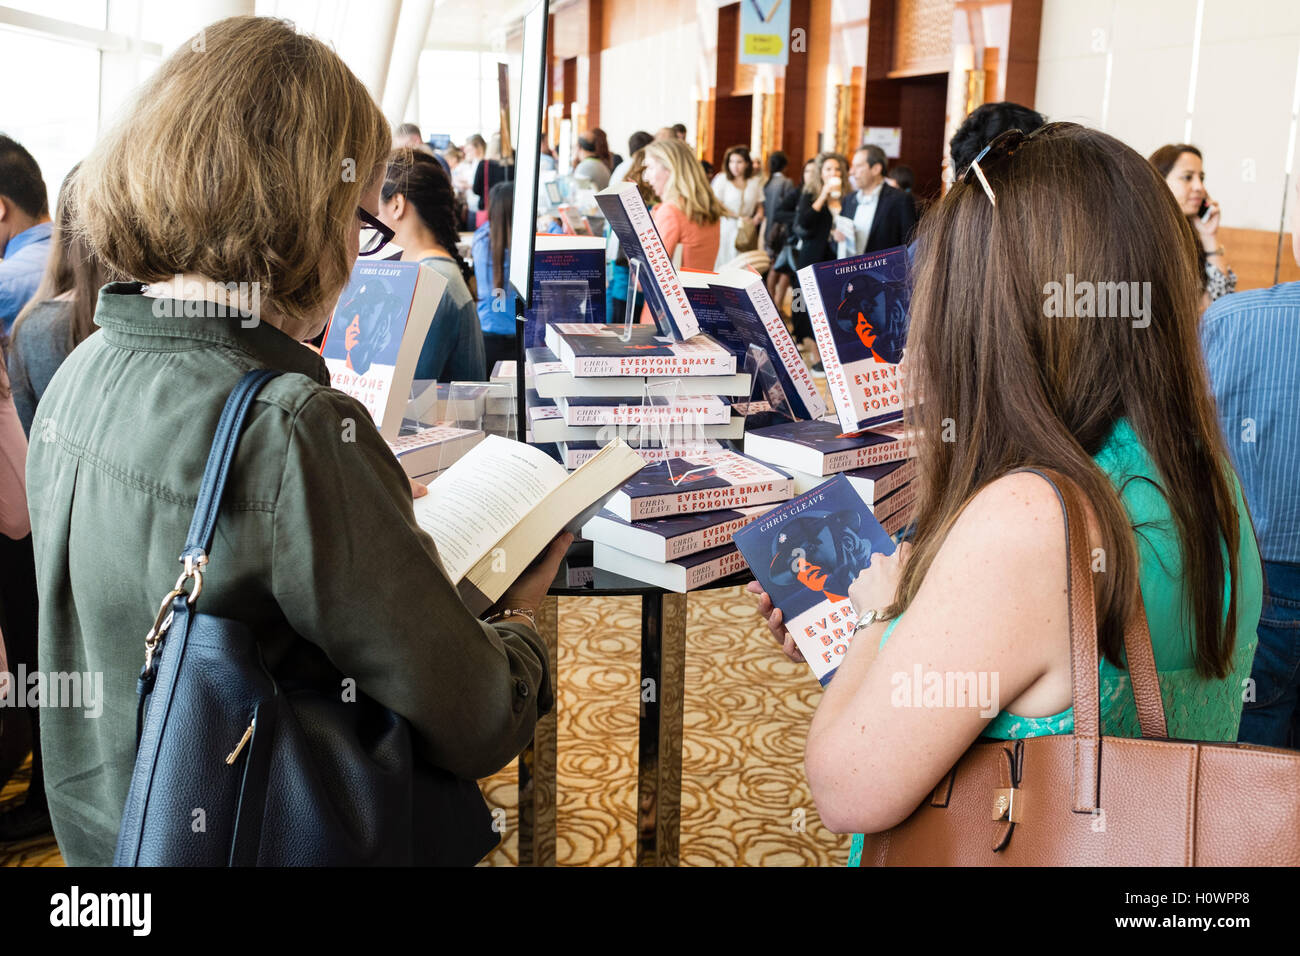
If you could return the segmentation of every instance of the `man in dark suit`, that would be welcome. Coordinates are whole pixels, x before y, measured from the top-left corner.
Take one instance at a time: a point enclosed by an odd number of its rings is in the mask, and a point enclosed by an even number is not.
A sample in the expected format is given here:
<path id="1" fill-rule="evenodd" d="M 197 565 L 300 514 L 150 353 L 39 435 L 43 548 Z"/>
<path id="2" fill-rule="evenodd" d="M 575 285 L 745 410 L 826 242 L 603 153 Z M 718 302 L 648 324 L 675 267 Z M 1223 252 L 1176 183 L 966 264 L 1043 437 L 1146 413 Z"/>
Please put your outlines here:
<path id="1" fill-rule="evenodd" d="M 887 159 L 881 147 L 871 145 L 860 148 L 854 155 L 850 169 L 850 178 L 856 189 L 843 200 L 842 216 L 854 221 L 854 254 L 861 254 L 900 246 L 908 243 L 916 223 L 915 205 L 907 194 L 890 186 L 884 181 Z"/>

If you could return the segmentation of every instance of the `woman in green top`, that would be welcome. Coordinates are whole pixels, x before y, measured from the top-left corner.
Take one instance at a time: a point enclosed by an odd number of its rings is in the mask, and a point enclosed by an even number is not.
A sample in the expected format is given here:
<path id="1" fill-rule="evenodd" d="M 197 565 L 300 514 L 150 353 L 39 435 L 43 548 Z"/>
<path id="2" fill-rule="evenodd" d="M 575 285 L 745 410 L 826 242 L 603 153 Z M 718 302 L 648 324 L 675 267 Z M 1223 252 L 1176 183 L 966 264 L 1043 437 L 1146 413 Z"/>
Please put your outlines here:
<path id="1" fill-rule="evenodd" d="M 1122 649 L 1123 621 L 1144 601 L 1171 737 L 1235 740 L 1262 601 L 1262 570 L 1250 518 L 1219 433 L 1196 335 L 1199 288 L 1193 237 L 1163 184 L 1139 155 L 1110 136 L 1072 124 L 1053 124 L 1025 139 L 1017 131 L 995 142 L 972 170 L 920 224 L 907 359 L 907 390 L 926 399 L 906 416 L 919 429 L 917 526 L 913 540 L 860 573 L 848 592 L 858 612 L 879 619 L 861 628 L 821 702 L 808 733 L 805 770 L 822 820 L 835 832 L 880 832 L 903 821 L 980 735 L 1006 739 L 1072 732 L 1064 518 L 1052 487 L 1020 467 L 1053 467 L 1085 491 L 1097 602 L 1105 734 L 1139 735 Z M 921 675 L 976 674 L 984 700 L 915 701 L 901 691 Z M 759 609 L 791 652 L 779 613 L 762 594 Z"/>

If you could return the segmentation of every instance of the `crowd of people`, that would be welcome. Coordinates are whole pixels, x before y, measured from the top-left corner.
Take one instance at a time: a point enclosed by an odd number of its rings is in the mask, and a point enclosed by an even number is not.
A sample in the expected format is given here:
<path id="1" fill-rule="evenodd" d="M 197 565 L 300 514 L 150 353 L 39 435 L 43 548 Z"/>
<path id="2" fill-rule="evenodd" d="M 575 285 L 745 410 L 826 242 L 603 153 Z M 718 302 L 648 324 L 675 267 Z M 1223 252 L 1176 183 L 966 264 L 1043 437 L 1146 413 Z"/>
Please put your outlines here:
<path id="1" fill-rule="evenodd" d="M 0 318 L 5 336 L 0 375 L 0 622 L 9 669 L 106 672 L 107 708 L 96 722 L 54 709 L 26 710 L 27 727 L 5 719 L 0 783 L 31 750 L 34 776 L 24 804 L 0 816 L 0 841 L 54 828 L 69 864 L 109 862 L 135 754 L 135 681 L 142 650 L 136 613 L 148 613 L 174 575 L 208 445 L 226 396 L 248 368 L 287 370 L 261 394 L 231 476 L 234 508 L 203 588 L 206 608 L 254 618 L 276 638 L 267 663 L 280 680 L 337 682 L 345 675 L 410 721 L 426 755 L 466 779 L 491 773 L 517 754 L 552 703 L 547 653 L 531 622 L 564 550 L 561 540 L 508 591 L 490 625 L 465 608 L 412 514 L 412 488 L 360 404 L 333 390 L 319 356 L 298 344 L 320 333 L 347 279 L 365 222 L 382 221 L 407 259 L 437 270 L 448 282 L 419 361 L 417 377 L 482 380 L 495 357 L 513 357 L 514 309 L 506 288 L 513 191 L 498 145 L 480 136 L 434 151 L 413 127 L 393 131 L 364 87 L 329 47 L 272 19 L 241 17 L 209 26 L 204 56 L 183 45 L 148 82 L 124 123 L 102 139 L 62 185 L 52 214 L 41 169 L 20 143 L 0 135 Z M 762 273 L 799 340 L 813 337 L 791 278 L 805 265 L 910 244 L 914 258 L 908 377 L 920 439 L 918 519 L 908 545 L 864 568 L 849 591 L 858 611 L 875 610 L 822 698 L 808 736 L 807 774 L 823 820 L 839 832 L 876 832 L 903 820 L 975 737 L 1068 733 L 1072 723 L 1062 515 L 1050 487 L 1022 467 L 1054 467 L 1086 491 L 1090 539 L 1110 557 L 1097 581 L 1106 733 L 1137 735 L 1121 635 L 1129 615 L 1146 613 L 1173 737 L 1299 745 L 1300 528 L 1293 493 L 1300 436 L 1300 283 L 1238 293 L 1197 148 L 1171 143 L 1145 159 L 1109 135 L 1002 102 L 975 109 L 950 141 L 951 189 L 925 203 L 910 193 L 911 173 L 874 146 L 809 158 L 796 182 L 787 155 L 769 154 L 763 174 L 746 146 L 729 147 L 716 174 L 697 158 L 681 126 L 634 134 L 620 157 L 599 128 L 580 133 L 573 175 L 595 186 L 635 182 L 678 266 L 708 271 L 741 263 Z M 1005 704 L 991 723 L 967 708 L 905 713 L 890 705 L 890 675 L 921 661 L 940 671 L 996 670 Z M 1151 283 L 1150 324 L 1047 319 L 1039 289 L 1066 274 L 1103 282 L 1138 277 Z M 175 276 L 262 283 L 262 312 L 256 325 L 159 317 L 158 286 Z M 628 303 L 627 268 L 611 256 L 610 303 Z M 779 611 L 760 593 L 759 610 L 794 657 Z M 246 184 L 247 198 L 195 187 L 210 182 Z M 344 156 L 356 161 L 355 181 L 337 175 Z M 470 265 L 459 233 L 473 230 Z M 243 149 L 219 148 L 238 129 Z M 350 420 L 357 440 L 338 441 Z"/>

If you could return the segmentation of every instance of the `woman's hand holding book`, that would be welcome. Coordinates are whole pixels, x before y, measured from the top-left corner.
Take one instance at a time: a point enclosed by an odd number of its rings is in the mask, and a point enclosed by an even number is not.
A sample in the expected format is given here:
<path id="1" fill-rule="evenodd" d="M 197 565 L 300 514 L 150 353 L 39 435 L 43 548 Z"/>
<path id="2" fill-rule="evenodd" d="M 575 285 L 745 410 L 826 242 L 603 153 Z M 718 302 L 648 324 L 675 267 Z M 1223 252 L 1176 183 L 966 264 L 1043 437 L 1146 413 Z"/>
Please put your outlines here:
<path id="1" fill-rule="evenodd" d="M 758 609 L 769 629 L 782 647 L 784 653 L 793 661 L 803 663 L 805 659 L 785 627 L 781 610 L 773 605 L 769 595 L 762 589 L 762 585 L 756 581 L 752 581 L 746 586 L 746 590 L 759 596 Z"/>

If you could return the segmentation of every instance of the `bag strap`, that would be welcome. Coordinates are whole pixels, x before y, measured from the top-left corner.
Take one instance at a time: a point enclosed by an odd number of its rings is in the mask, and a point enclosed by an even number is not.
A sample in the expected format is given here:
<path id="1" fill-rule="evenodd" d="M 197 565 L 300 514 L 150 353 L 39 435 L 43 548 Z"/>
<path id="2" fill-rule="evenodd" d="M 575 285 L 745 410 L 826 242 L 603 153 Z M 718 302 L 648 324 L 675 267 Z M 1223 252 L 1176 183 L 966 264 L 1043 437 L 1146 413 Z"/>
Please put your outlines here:
<path id="1" fill-rule="evenodd" d="M 179 557 L 188 567 L 206 564 L 222 497 L 241 433 L 256 394 L 268 382 L 282 373 L 276 369 L 255 369 L 246 372 L 229 396 L 223 409 L 211 447 L 200 486 L 198 498 L 184 549 Z"/>
<path id="2" fill-rule="evenodd" d="M 1099 805 L 1100 771 L 1100 664 L 1095 597 L 1092 582 L 1083 494 L 1075 482 L 1053 469 L 1021 469 L 1040 475 L 1052 485 L 1061 503 L 1066 523 L 1072 698 L 1074 710 L 1074 811 L 1090 812 Z M 1129 672 L 1143 738 L 1167 738 L 1167 726 L 1144 604 L 1139 589 L 1135 608 L 1125 627 L 1124 640 Z"/>

